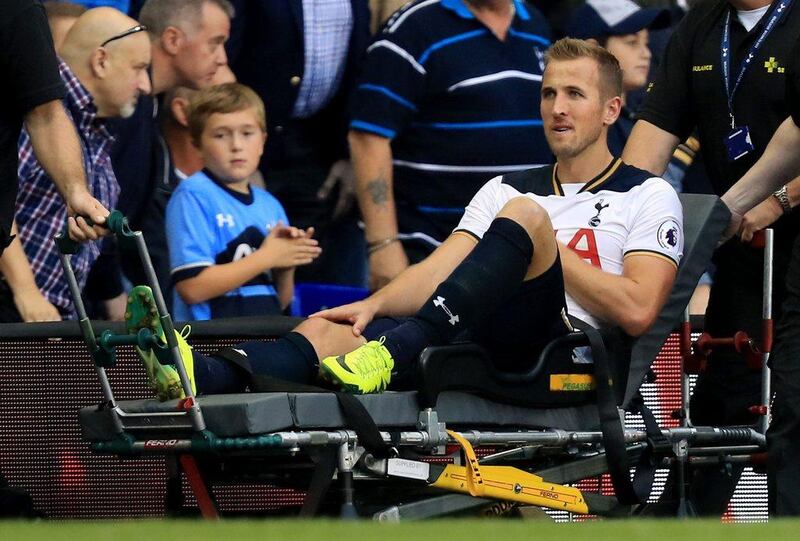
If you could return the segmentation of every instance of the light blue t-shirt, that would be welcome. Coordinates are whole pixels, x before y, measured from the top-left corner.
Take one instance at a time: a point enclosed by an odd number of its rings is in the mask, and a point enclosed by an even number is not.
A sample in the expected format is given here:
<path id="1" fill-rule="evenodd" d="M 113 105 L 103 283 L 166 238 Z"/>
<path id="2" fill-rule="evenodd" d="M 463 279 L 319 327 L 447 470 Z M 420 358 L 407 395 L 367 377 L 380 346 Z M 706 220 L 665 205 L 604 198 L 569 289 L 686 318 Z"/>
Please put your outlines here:
<path id="1" fill-rule="evenodd" d="M 209 266 L 233 262 L 249 255 L 259 248 L 264 239 L 278 222 L 288 225 L 286 213 L 276 198 L 264 190 L 251 186 L 249 194 L 242 194 L 231 190 L 222 183 L 215 180 L 206 169 L 182 181 L 171 197 L 167 207 L 166 220 L 172 279 L 174 284 L 197 275 Z M 176 320 L 205 320 L 214 318 L 272 314 L 281 312 L 271 274 L 268 270 L 243 285 L 220 296 L 198 304 L 186 304 L 176 291 L 174 295 L 174 316 Z"/>

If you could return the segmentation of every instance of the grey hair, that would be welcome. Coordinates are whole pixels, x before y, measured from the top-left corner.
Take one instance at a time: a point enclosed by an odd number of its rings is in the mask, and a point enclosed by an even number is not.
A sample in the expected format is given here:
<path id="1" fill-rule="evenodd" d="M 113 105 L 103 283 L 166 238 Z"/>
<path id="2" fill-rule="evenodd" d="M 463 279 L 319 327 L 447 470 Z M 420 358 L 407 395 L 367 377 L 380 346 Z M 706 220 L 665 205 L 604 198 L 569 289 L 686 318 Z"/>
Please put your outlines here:
<path id="1" fill-rule="evenodd" d="M 203 4 L 209 3 L 218 6 L 231 20 L 235 15 L 235 9 L 229 0 L 147 0 L 141 10 L 139 16 L 139 21 L 147 27 L 152 36 L 157 37 L 161 36 L 168 27 L 178 27 L 185 31 L 190 31 L 185 26 L 186 22 L 195 27 L 200 25 Z"/>

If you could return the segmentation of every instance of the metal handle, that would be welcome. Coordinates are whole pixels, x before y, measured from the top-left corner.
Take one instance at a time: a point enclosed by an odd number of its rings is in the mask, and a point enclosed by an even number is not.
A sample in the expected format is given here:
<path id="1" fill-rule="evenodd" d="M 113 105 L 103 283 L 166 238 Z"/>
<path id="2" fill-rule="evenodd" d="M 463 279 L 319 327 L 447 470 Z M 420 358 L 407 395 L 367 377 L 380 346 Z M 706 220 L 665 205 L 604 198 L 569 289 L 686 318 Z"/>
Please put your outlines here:
<path id="1" fill-rule="evenodd" d="M 135 235 L 129 226 L 127 218 L 118 210 L 114 210 L 109 214 L 103 227 L 108 228 L 118 239 L 122 243 L 134 241 Z M 71 239 L 68 233 L 68 224 L 65 223 L 62 231 L 55 236 L 54 240 L 60 253 L 67 255 L 74 255 L 78 250 L 80 246 L 80 242 Z M 91 219 L 83 217 L 90 227 L 95 225 Z"/>
<path id="2" fill-rule="evenodd" d="M 68 225 L 68 219 L 61 231 L 54 238 L 54 240 L 58 249 L 61 254 L 70 255 L 74 255 L 78 250 L 80 246 L 80 242 L 74 240 L 69 236 Z M 94 224 L 94 223 L 90 218 L 84 217 L 83 218 L 91 228 Z"/>

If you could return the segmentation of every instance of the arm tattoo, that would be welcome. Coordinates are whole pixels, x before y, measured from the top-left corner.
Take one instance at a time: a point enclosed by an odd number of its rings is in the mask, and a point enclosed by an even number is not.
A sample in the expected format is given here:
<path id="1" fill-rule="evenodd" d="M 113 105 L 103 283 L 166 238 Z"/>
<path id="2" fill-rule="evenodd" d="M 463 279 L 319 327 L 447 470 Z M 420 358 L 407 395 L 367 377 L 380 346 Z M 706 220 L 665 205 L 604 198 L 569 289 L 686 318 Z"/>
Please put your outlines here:
<path id="1" fill-rule="evenodd" d="M 379 175 L 378 177 L 368 182 L 366 187 L 372 202 L 377 205 L 381 206 L 385 204 L 388 198 L 388 183 Z"/>

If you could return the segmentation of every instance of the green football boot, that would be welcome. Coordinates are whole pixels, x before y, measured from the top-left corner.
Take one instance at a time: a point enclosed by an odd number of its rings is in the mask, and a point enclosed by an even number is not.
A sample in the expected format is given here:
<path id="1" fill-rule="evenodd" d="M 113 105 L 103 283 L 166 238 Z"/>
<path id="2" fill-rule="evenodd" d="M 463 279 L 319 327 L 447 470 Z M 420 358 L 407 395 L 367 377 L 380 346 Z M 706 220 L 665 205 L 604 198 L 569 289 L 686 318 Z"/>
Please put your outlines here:
<path id="1" fill-rule="evenodd" d="M 137 353 L 142 360 L 146 371 L 149 385 L 160 401 L 185 398 L 179 375 L 175 365 L 171 363 L 172 358 L 167 347 L 166 339 L 151 288 L 147 286 L 135 286 L 129 294 L 125 316 L 127 332 L 134 335 L 144 328 L 149 329 L 154 335 L 161 346 L 146 349 L 136 348 Z M 175 332 L 182 361 L 192 386 L 192 390 L 196 395 L 196 388 L 194 378 L 194 367 L 192 349 L 188 344 L 182 334 L 188 335 L 189 326 L 187 325 L 182 333 Z M 159 357 L 163 358 L 168 364 L 163 364 L 159 361 Z"/>
<path id="2" fill-rule="evenodd" d="M 394 362 L 392 356 L 384 345 L 384 339 L 382 338 L 378 341 L 370 341 L 351 352 L 344 355 L 327 357 L 321 361 L 320 368 L 323 376 L 338 384 L 343 390 L 356 394 L 382 393 L 390 383 Z"/>

